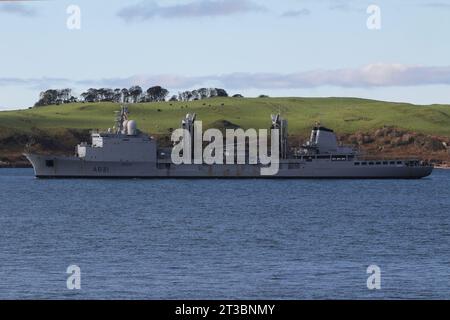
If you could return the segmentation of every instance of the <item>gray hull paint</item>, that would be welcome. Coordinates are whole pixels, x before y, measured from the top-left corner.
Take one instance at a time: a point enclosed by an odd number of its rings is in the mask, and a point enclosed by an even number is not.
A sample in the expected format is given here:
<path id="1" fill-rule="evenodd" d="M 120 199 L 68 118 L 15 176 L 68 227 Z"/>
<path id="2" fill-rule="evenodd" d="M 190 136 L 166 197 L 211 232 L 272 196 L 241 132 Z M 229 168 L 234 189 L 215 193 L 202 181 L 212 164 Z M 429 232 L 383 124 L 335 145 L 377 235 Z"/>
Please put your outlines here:
<path id="1" fill-rule="evenodd" d="M 333 179 L 388 179 L 392 178 L 415 179 L 426 177 L 431 174 L 433 167 L 427 166 L 385 165 L 363 166 L 355 166 L 353 161 L 337 161 L 317 160 L 310 162 L 288 160 L 281 163 L 278 175 L 266 176 L 260 174 L 260 167 L 256 165 L 175 165 L 168 163 L 142 162 L 88 161 L 75 157 L 64 157 L 26 154 L 34 169 L 36 176 L 40 178 L 260 178 L 273 179 L 277 178 L 316 179 L 324 178 Z M 289 168 L 288 163 L 296 162 L 296 168 Z M 53 166 L 48 166 L 48 161 L 52 162 Z"/>

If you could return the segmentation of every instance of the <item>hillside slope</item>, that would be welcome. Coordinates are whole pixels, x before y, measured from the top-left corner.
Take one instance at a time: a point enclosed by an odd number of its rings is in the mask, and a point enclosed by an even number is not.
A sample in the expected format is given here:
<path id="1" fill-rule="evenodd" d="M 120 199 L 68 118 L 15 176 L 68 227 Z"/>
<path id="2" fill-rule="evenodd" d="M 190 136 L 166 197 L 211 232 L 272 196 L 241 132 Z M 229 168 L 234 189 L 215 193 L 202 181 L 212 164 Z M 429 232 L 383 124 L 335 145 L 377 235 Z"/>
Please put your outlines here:
<path id="1" fill-rule="evenodd" d="M 195 112 L 207 126 L 217 121 L 226 120 L 245 128 L 267 128 L 270 124 L 270 114 L 279 112 L 289 120 L 289 133 L 295 135 L 307 133 L 312 125 L 318 121 L 340 133 L 352 133 L 358 131 L 369 131 L 385 126 L 394 126 L 402 129 L 416 131 L 421 133 L 445 136 L 450 136 L 450 105 L 442 105 L 420 106 L 410 104 L 385 102 L 352 98 L 221 98 L 198 101 L 183 102 L 143 103 L 129 106 L 132 118 L 138 121 L 139 127 L 144 131 L 157 134 L 167 133 L 169 128 L 178 127 L 181 119 L 187 112 Z M 14 131 L 29 132 L 32 128 L 47 129 L 61 128 L 84 129 L 105 129 L 113 125 L 114 111 L 119 109 L 118 104 L 108 103 L 78 103 L 56 106 L 50 106 L 18 111 L 0 111 L 0 131 Z"/>
<path id="2" fill-rule="evenodd" d="M 178 128 L 185 114 L 195 112 L 206 127 L 217 127 L 268 128 L 270 124 L 270 114 L 279 113 L 289 121 L 289 132 L 292 143 L 298 143 L 309 134 L 310 129 L 318 120 L 323 125 L 334 129 L 342 142 L 351 144 L 363 150 L 376 154 L 381 153 L 391 156 L 403 156 L 416 155 L 424 159 L 433 159 L 437 162 L 450 162 L 449 151 L 447 147 L 450 143 L 450 105 L 439 105 L 421 106 L 403 103 L 394 103 L 353 98 L 216 98 L 199 101 L 183 102 L 146 103 L 129 105 L 132 119 L 137 120 L 139 129 L 166 140 L 171 128 Z M 90 129 L 106 129 L 114 126 L 114 111 L 119 110 L 119 104 L 106 103 L 78 103 L 43 107 L 24 110 L 0 112 L 0 165 L 19 163 L 27 164 L 21 154 L 27 144 L 35 145 L 38 151 L 72 153 L 75 144 L 82 140 L 88 140 Z"/>

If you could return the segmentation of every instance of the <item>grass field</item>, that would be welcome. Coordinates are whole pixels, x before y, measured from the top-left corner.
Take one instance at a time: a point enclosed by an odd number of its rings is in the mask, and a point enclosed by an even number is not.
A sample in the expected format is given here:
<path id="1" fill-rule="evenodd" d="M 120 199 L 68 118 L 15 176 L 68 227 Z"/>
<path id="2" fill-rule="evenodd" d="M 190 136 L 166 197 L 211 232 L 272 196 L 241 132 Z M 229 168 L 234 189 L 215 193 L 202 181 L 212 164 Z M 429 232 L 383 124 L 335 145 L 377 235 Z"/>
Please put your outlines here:
<path id="1" fill-rule="evenodd" d="M 401 103 L 393 103 L 353 98 L 217 98 L 199 101 L 183 102 L 146 103 L 130 105 L 131 118 L 137 120 L 139 128 L 145 132 L 159 134 L 168 133 L 169 128 L 177 128 L 186 113 L 196 112 L 199 120 L 203 120 L 205 126 L 212 126 L 223 119 L 245 128 L 266 128 L 270 126 L 270 114 L 280 112 L 289 122 L 289 134 L 307 134 L 313 124 L 317 121 L 339 133 L 352 133 L 358 131 L 369 131 L 387 125 L 431 135 L 450 136 L 450 105 L 437 105 L 423 106 Z M 26 133 L 36 128 L 43 130 L 74 129 L 106 129 L 113 126 L 114 111 L 120 109 L 116 103 L 77 103 L 57 106 L 50 106 L 18 111 L 0 111 L 0 136 L 10 135 L 16 132 Z"/>

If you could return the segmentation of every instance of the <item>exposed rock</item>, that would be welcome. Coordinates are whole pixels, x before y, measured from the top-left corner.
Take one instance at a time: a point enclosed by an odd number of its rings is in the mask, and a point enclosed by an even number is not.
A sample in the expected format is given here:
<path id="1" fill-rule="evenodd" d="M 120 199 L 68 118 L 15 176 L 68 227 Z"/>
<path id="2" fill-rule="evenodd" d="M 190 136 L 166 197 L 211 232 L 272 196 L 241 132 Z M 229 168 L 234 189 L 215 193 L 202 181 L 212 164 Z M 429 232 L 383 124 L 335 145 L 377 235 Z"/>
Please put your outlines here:
<path id="1" fill-rule="evenodd" d="M 409 144 L 413 142 L 414 142 L 414 138 L 412 134 L 404 134 L 401 138 L 401 143 L 405 145 Z"/>
<path id="2" fill-rule="evenodd" d="M 371 143 L 375 141 L 370 135 L 364 135 L 362 141 L 363 144 L 367 144 Z"/>
<path id="3" fill-rule="evenodd" d="M 386 126 L 370 132 L 358 132 L 353 134 L 341 135 L 340 140 L 343 144 L 352 145 L 358 149 L 363 153 L 369 155 L 382 155 L 386 157 L 396 157 L 417 158 L 429 161 L 440 161 L 443 163 L 450 163 L 449 137 L 440 137 L 422 134 L 392 127 Z"/>
<path id="4" fill-rule="evenodd" d="M 425 143 L 424 147 L 429 150 L 434 151 L 446 150 L 445 149 L 445 148 L 441 141 L 440 141 L 436 139 L 428 139 Z"/>

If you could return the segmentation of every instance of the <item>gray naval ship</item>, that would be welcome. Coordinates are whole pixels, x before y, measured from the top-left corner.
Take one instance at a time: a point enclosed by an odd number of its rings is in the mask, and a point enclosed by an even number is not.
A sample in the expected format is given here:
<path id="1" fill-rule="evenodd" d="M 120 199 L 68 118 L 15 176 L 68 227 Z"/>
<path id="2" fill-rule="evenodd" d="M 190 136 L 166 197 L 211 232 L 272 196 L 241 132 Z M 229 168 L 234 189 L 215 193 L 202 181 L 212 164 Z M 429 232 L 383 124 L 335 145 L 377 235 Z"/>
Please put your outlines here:
<path id="1" fill-rule="evenodd" d="M 59 156 L 25 153 L 26 158 L 32 163 L 36 177 L 41 178 L 302 178 L 357 179 L 368 178 L 417 179 L 430 175 L 433 169 L 432 165 L 416 160 L 405 159 L 387 160 L 368 160 L 351 148 L 339 145 L 334 131 L 318 124 L 313 128 L 308 142 L 295 149 L 288 150 L 287 121 L 278 115 L 272 117 L 272 129 L 279 128 L 279 158 L 277 174 L 271 175 L 261 175 L 261 168 L 266 165 L 259 162 L 251 164 L 205 164 L 175 164 L 170 156 L 172 148 L 159 148 L 156 139 L 139 131 L 134 120 L 129 120 L 128 108 L 123 105 L 121 111 L 116 113 L 116 123 L 113 129 L 109 129 L 105 132 L 91 132 L 92 144 L 84 142 L 77 145 L 75 156 Z M 194 129 L 195 115 L 188 114 L 180 125 L 191 133 Z"/>

